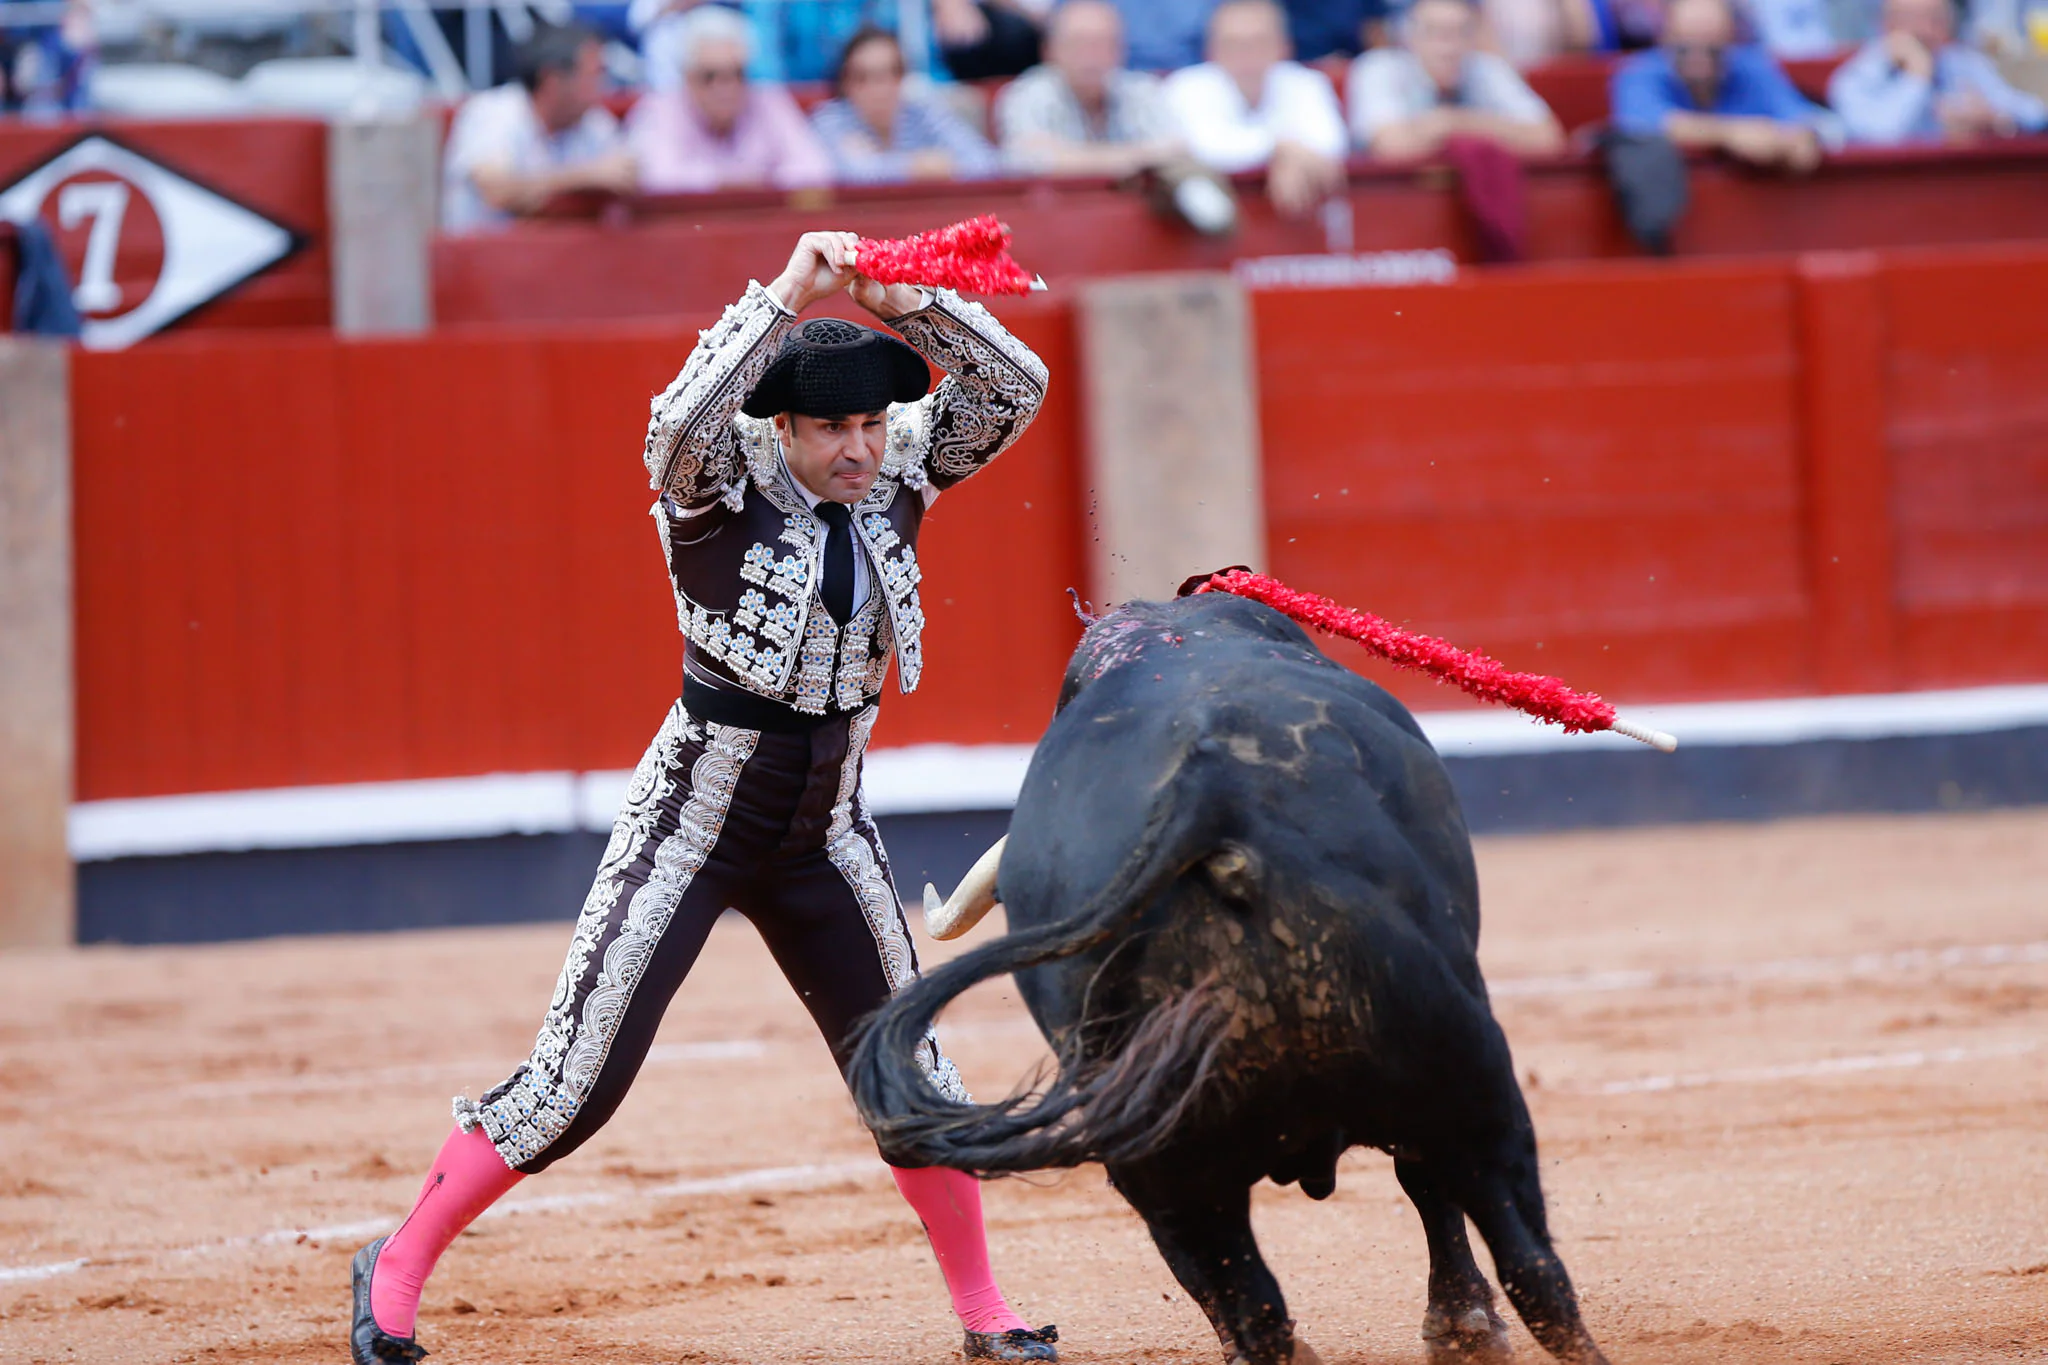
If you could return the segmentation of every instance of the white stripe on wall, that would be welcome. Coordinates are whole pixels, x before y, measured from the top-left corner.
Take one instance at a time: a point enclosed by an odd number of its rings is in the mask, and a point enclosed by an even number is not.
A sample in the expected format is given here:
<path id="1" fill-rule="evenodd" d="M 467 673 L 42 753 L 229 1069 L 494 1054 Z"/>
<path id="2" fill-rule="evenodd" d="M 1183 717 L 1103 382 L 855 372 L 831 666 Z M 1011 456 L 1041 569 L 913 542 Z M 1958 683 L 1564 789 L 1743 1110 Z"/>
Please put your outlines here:
<path id="1" fill-rule="evenodd" d="M 104 800 L 74 804 L 70 819 L 70 848 L 80 862 L 130 856 L 315 847 L 609 829 L 631 773 L 622 771 L 549 772 Z M 1916 693 L 1624 707 L 1632 719 L 1679 736 L 1682 749 L 1993 732 L 2048 725 L 2048 684 Z M 866 785 L 870 807 L 878 815 L 1007 809 L 1013 805 L 1031 755 L 1029 745 L 932 745 L 873 750 L 867 758 Z M 1497 710 L 1423 713 L 1417 718 L 1439 751 L 1450 759 L 1567 751 L 1635 751 L 1647 762 L 1671 761 L 1613 734 L 1571 735 L 1517 713 Z"/>

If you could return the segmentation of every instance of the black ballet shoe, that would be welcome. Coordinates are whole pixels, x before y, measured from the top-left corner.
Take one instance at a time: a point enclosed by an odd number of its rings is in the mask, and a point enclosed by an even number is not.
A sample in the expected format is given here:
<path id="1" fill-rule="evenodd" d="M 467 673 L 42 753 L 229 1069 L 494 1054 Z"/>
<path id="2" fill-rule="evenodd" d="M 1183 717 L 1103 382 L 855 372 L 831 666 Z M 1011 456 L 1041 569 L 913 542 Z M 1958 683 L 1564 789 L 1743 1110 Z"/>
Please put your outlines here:
<path id="1" fill-rule="evenodd" d="M 371 1305 L 371 1282 L 377 1260 L 387 1238 L 379 1238 L 357 1251 L 352 1262 L 353 1318 L 350 1339 L 352 1365 L 392 1365 L 396 1362 L 416 1362 L 430 1354 L 412 1338 L 397 1338 L 386 1333 L 376 1323 Z"/>
<path id="2" fill-rule="evenodd" d="M 966 1332 L 963 1355 L 968 1360 L 1030 1361 L 1057 1361 L 1058 1355 L 1054 1343 L 1059 1339 L 1056 1324 L 1037 1329 L 1018 1328 L 996 1333 Z"/>

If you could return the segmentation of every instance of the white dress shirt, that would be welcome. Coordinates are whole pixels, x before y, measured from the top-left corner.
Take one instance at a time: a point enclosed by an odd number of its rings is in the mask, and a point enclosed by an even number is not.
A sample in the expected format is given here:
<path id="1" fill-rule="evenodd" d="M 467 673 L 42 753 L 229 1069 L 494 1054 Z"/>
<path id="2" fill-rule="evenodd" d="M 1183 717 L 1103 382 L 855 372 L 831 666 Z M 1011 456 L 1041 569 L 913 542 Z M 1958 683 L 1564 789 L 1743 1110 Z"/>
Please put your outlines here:
<path id="1" fill-rule="evenodd" d="M 854 584 L 852 610 L 857 613 L 866 602 L 870 591 L 870 579 L 866 547 L 858 529 L 850 529 L 854 547 Z M 813 513 L 824 500 L 809 489 L 789 470 L 785 452 L 783 456 L 783 468 L 789 473 L 791 483 Z M 849 505 L 849 513 L 855 510 Z M 830 527 L 826 527 L 828 538 Z"/>
<path id="2" fill-rule="evenodd" d="M 1254 170 L 1267 164 L 1278 141 L 1293 141 L 1334 159 L 1345 156 L 1349 139 L 1333 86 L 1323 74 L 1292 61 L 1282 61 L 1268 70 L 1256 105 L 1248 104 L 1236 82 L 1219 66 L 1208 62 L 1174 72 L 1165 82 L 1165 96 L 1194 156 L 1209 167 L 1225 173 Z"/>

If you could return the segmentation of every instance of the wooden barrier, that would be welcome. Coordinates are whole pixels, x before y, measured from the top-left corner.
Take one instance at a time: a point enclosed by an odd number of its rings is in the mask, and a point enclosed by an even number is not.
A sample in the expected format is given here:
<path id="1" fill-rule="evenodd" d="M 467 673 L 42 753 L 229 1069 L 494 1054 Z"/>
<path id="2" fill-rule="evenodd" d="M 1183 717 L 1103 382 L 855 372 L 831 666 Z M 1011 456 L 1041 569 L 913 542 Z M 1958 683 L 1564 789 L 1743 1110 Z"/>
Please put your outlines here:
<path id="1" fill-rule="evenodd" d="M 1626 700 L 1755 696 L 2048 678 L 2048 247 L 1716 263 L 1621 263 L 1472 274 L 1447 287 L 1251 292 L 1270 563 L 1282 578 Z M 676 687 L 679 648 L 638 462 L 646 398 L 669 380 L 694 336 L 686 325 L 616 325 L 348 343 L 321 336 L 181 338 L 128 352 L 75 358 L 77 557 L 80 797 L 631 764 Z M 935 506 L 925 540 L 928 681 L 885 707 L 878 743 L 1028 741 L 1040 733 L 1077 627 L 1066 589 L 1092 592 L 1078 358 L 1070 308 L 1042 297 L 1000 310 L 1054 373 L 1045 414 L 1014 452 Z M 1405 678 L 1390 681 L 1410 701 L 1443 708 L 1455 695 Z"/>
<path id="2" fill-rule="evenodd" d="M 639 457 L 649 396 L 669 382 L 695 339 L 691 328 L 660 327 L 348 343 L 322 337 L 185 338 L 134 351 L 77 357 L 80 798 L 485 772 L 631 766 L 680 684 L 680 648 Z M 1058 681 L 1041 664 L 1064 657 L 1079 631 L 1063 589 L 1082 584 L 1071 325 L 1064 309 L 1022 304 L 1012 321 L 1059 375 L 1041 423 L 991 471 L 934 506 L 925 542 L 928 679 L 917 705 L 885 711 L 885 741 L 1031 739 L 1043 727 Z"/>

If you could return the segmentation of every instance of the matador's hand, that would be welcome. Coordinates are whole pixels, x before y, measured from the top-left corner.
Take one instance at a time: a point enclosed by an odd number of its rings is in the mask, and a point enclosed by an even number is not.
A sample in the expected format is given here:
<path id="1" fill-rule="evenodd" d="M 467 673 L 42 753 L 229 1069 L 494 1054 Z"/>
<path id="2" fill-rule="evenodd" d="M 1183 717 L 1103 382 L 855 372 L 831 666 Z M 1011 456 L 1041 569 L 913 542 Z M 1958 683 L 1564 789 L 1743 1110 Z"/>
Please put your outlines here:
<path id="1" fill-rule="evenodd" d="M 799 313 L 811 304 L 843 289 L 855 278 L 854 262 L 858 238 L 851 232 L 809 232 L 801 236 L 784 271 L 769 287 L 769 291 L 790 311 Z"/>

